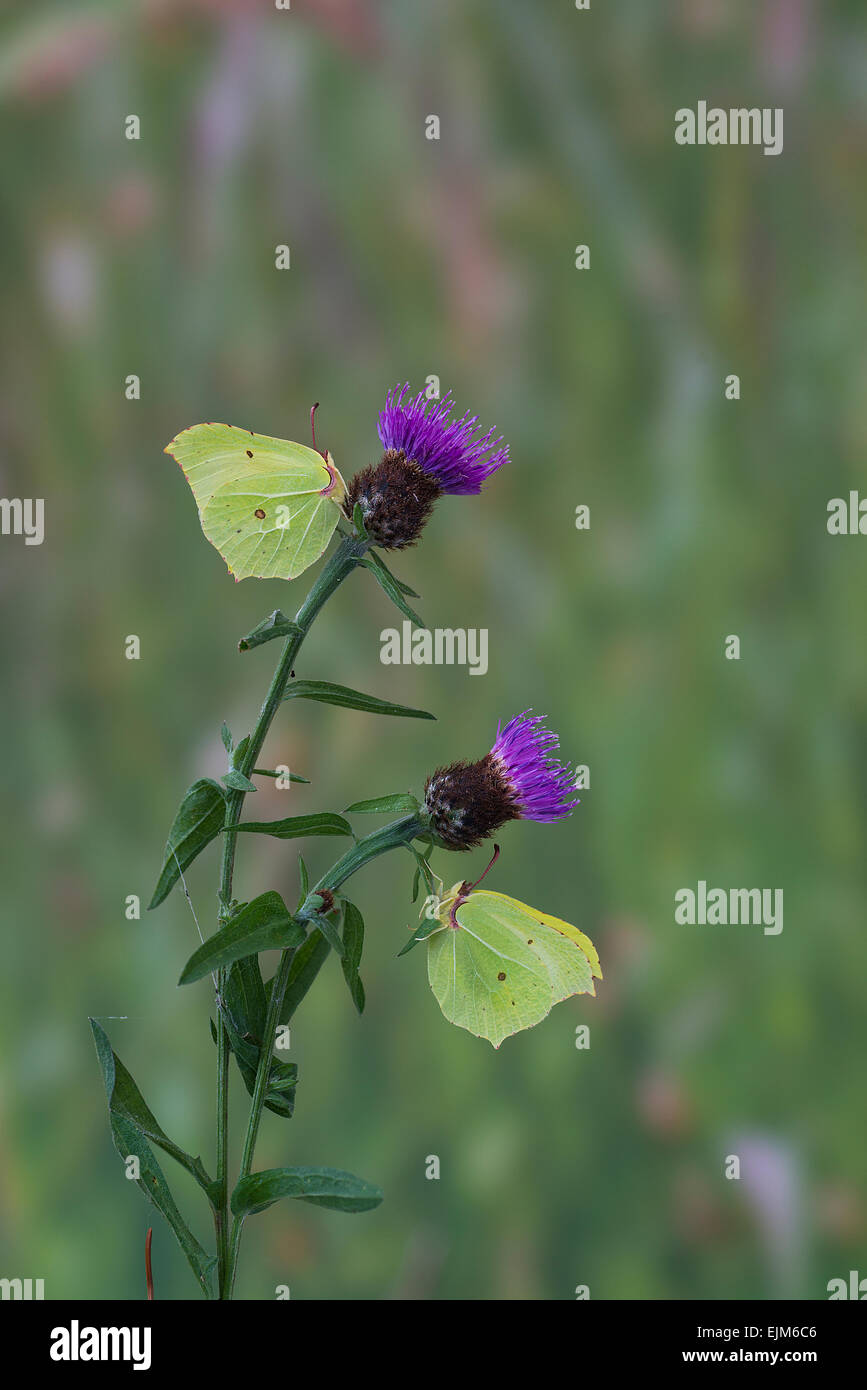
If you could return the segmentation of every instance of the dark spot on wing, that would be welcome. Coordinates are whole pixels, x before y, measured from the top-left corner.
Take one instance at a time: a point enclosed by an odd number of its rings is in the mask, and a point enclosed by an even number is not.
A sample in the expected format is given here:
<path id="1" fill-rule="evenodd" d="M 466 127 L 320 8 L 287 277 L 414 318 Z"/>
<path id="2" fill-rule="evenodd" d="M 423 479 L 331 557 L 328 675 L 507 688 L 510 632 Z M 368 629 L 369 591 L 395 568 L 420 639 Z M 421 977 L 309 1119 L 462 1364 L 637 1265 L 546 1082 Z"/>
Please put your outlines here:
<path id="1" fill-rule="evenodd" d="M 264 519 L 266 514 L 264 510 L 260 508 L 257 508 L 254 514 L 258 519 Z"/>
<path id="2" fill-rule="evenodd" d="M 530 945 L 534 944 L 533 941 L 533 939 L 528 939 L 528 940 L 527 944 Z"/>
<path id="3" fill-rule="evenodd" d="M 252 450 L 248 450 L 246 451 L 247 457 L 252 459 L 253 455 Z"/>
<path id="4" fill-rule="evenodd" d="M 497 977 L 499 981 L 503 981 L 507 978 L 505 972 L 500 972 Z"/>

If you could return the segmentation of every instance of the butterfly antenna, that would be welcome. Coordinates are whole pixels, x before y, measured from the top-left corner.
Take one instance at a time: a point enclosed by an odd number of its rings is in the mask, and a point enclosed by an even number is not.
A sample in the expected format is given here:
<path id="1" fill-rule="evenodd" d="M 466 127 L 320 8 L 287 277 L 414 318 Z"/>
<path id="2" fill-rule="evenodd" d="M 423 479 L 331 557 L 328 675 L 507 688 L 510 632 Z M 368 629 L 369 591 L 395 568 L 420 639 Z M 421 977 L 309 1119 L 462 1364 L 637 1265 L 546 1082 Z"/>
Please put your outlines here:
<path id="1" fill-rule="evenodd" d="M 468 894 L 474 890 L 479 885 L 496 862 L 500 854 L 500 847 L 495 844 L 494 848 L 494 852 L 486 868 L 481 875 L 473 884 L 466 886 L 464 891 Z"/>
<path id="2" fill-rule="evenodd" d="M 324 453 L 317 448 L 315 436 L 315 413 L 319 407 L 319 403 L 317 401 L 311 408 L 310 415 L 311 431 L 313 446 L 314 450 L 321 453 L 323 458 L 327 461 L 327 449 Z"/>

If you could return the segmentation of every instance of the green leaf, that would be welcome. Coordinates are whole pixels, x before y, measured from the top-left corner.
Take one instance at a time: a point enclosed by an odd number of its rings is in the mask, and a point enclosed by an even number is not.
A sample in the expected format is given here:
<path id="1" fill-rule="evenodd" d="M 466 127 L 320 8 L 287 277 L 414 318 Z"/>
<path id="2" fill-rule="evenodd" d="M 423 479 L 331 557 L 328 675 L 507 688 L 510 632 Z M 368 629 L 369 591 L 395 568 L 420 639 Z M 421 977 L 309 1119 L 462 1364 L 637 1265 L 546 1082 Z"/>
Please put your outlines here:
<path id="1" fill-rule="evenodd" d="M 305 918 L 311 925 L 322 934 L 331 949 L 335 951 L 338 956 L 342 958 L 344 953 L 344 943 L 336 924 L 331 922 L 325 915 L 315 914 Z"/>
<path id="2" fill-rule="evenodd" d="M 255 784 L 238 770 L 233 769 L 222 778 L 226 786 L 231 790 L 248 793 L 257 791 Z"/>
<path id="3" fill-rule="evenodd" d="M 297 1168 L 271 1169 L 249 1175 L 238 1182 L 231 1199 L 232 1212 L 237 1216 L 262 1211 L 282 1197 L 301 1199 L 329 1209 L 351 1213 L 358 1213 L 374 1209 L 383 1201 L 381 1189 L 344 1171 L 328 1168 Z"/>
<path id="4" fill-rule="evenodd" d="M 373 560 L 371 551 L 359 560 L 359 564 L 366 568 L 372 573 L 383 590 L 403 615 L 419 628 L 424 628 L 425 624 L 409 605 L 396 581 L 384 565 Z"/>
<path id="5" fill-rule="evenodd" d="M 387 576 L 391 579 L 402 594 L 408 597 L 419 599 L 421 596 L 410 587 L 398 579 L 391 572 L 377 550 L 371 550 L 367 554 L 372 566 L 380 571 L 384 571 Z"/>
<path id="6" fill-rule="evenodd" d="M 222 928 L 199 947 L 189 959 L 180 977 L 179 984 L 184 985 L 195 981 L 212 971 L 264 950 L 294 948 L 303 942 L 306 934 L 303 926 L 296 922 L 278 893 L 271 891 L 259 896 L 230 918 Z"/>
<path id="7" fill-rule="evenodd" d="M 432 871 L 429 863 L 425 855 L 421 854 L 413 844 L 409 843 L 407 847 L 415 858 L 417 867 L 416 874 L 420 874 L 424 880 L 428 895 L 433 894 L 434 889 Z M 414 879 L 413 896 L 411 901 L 415 902 L 417 898 L 418 886 L 416 879 Z M 433 845 L 430 841 L 429 853 Z"/>
<path id="8" fill-rule="evenodd" d="M 231 756 L 231 768 L 239 770 L 242 768 L 244 760 L 250 741 L 250 736 L 248 733 L 240 740 Z"/>
<path id="9" fill-rule="evenodd" d="M 240 832 L 269 834 L 282 839 L 292 839 L 307 836 L 352 836 L 353 832 L 349 823 L 341 816 L 335 813 L 317 813 L 306 816 L 291 817 L 269 822 L 249 821 L 238 824 L 235 829 Z"/>
<path id="10" fill-rule="evenodd" d="M 410 794 L 395 794 L 382 797 L 359 801 L 346 808 L 346 814 L 381 814 L 417 812 L 421 809 L 421 804 L 418 799 Z"/>
<path id="11" fill-rule="evenodd" d="M 107 1035 L 98 1022 L 91 1017 L 90 1023 L 101 1068 L 110 1112 L 125 1117 L 148 1139 L 173 1157 L 191 1174 L 214 1204 L 217 1198 L 216 1185 L 206 1171 L 200 1158 L 189 1155 L 165 1134 L 147 1105 L 133 1078 L 113 1050 Z"/>
<path id="12" fill-rule="evenodd" d="M 227 971 L 223 1001 L 235 1029 L 241 1037 L 248 1037 L 257 1044 L 262 1039 L 267 1011 L 267 1003 L 264 986 L 257 956 L 251 955 L 233 962 Z"/>
<path id="13" fill-rule="evenodd" d="M 344 908 L 342 965 L 343 973 L 356 1008 L 359 1014 L 363 1013 L 365 1002 L 365 991 L 359 975 L 359 968 L 362 955 L 364 936 L 364 922 L 360 910 L 350 901 L 346 899 Z"/>
<path id="14" fill-rule="evenodd" d="M 310 785 L 310 780 L 302 776 L 288 772 L 270 769 L 256 768 L 253 771 L 255 775 L 259 775 L 274 778 L 282 776 L 287 780 L 294 783 L 306 784 Z"/>
<path id="15" fill-rule="evenodd" d="M 311 699 L 330 704 L 363 710 L 367 712 L 386 715 L 427 719 L 435 719 L 433 715 L 424 711 L 400 705 L 358 692 L 352 689 L 327 682 L 315 681 L 294 681 L 288 688 L 283 699 L 300 698 Z"/>
<path id="16" fill-rule="evenodd" d="M 146 1197 L 164 1216 L 176 1237 L 206 1298 L 211 1299 L 214 1295 L 212 1276 L 217 1260 L 209 1256 L 193 1235 L 177 1208 L 164 1175 L 147 1140 L 146 1135 L 183 1163 L 207 1192 L 212 1203 L 217 1193 L 198 1159 L 192 1159 L 169 1140 L 153 1117 L 134 1082 L 112 1050 L 107 1036 L 96 1021 L 90 1019 L 108 1101 L 111 1132 L 116 1149 L 125 1162 L 132 1155 L 138 1156 L 140 1176 L 135 1183 Z"/>
<path id="17" fill-rule="evenodd" d="M 233 742 L 231 733 L 225 721 L 224 720 L 221 729 L 221 738 L 227 753 L 232 754 Z"/>
<path id="18" fill-rule="evenodd" d="M 441 928 L 441 924 L 438 920 L 432 920 L 424 924 L 415 930 L 411 938 L 398 953 L 398 958 L 406 954 L 419 944 L 425 940 L 434 932 Z"/>
<path id="19" fill-rule="evenodd" d="M 222 829 L 225 817 L 225 793 L 218 783 L 210 779 L 199 779 L 189 787 L 175 816 L 168 838 L 165 857 L 159 880 L 149 906 L 150 910 L 157 907 L 166 897 L 181 874 Z"/>
<path id="20" fill-rule="evenodd" d="M 284 1024 L 290 1022 L 296 1011 L 331 952 L 331 946 L 318 929 L 314 929 L 297 949 L 292 958 L 287 985 L 278 1020 Z"/>
<path id="21" fill-rule="evenodd" d="M 309 890 L 309 877 L 307 867 L 303 858 L 299 853 L 298 858 L 298 863 L 300 886 L 300 896 L 298 905 L 299 909 L 307 897 Z"/>
<path id="22" fill-rule="evenodd" d="M 214 1299 L 213 1276 L 217 1261 L 207 1253 L 189 1229 L 175 1203 L 164 1175 L 150 1146 L 135 1125 L 124 1116 L 114 1114 L 111 1118 L 112 1137 L 117 1151 L 125 1161 L 132 1155 L 138 1156 L 140 1177 L 135 1180 L 137 1186 L 151 1203 L 162 1213 L 175 1235 L 206 1298 Z"/>
<path id="23" fill-rule="evenodd" d="M 282 638 L 303 636 L 303 630 L 293 621 L 287 618 L 280 609 L 275 609 L 268 617 L 264 619 L 249 633 L 238 642 L 239 651 L 243 652 L 254 648 L 276 638 Z"/>
<path id="24" fill-rule="evenodd" d="M 368 539 L 368 534 L 364 519 L 363 509 L 360 502 L 355 502 L 353 509 L 353 523 L 356 534 L 361 539 Z"/>
<path id="25" fill-rule="evenodd" d="M 293 1114 L 298 1070 L 296 1064 L 283 1062 L 272 1056 L 264 1102 L 266 1108 L 285 1118 L 291 1118 Z M 223 1012 L 231 1049 L 248 1093 L 253 1096 L 261 1052 L 260 1042 L 241 1034 L 236 1026 L 234 1014 Z M 217 1042 L 217 1029 L 210 1019 L 212 1038 Z"/>

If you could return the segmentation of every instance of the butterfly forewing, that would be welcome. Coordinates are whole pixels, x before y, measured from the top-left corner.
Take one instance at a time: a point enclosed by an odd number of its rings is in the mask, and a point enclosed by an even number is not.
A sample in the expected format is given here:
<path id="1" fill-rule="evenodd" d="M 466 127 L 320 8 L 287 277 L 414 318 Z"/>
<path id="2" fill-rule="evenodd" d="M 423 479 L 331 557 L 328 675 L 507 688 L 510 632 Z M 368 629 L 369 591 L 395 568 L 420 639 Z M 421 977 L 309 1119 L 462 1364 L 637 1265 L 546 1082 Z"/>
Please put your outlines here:
<path id="1" fill-rule="evenodd" d="M 220 552 L 235 577 L 294 578 L 321 556 L 339 520 L 339 505 L 345 490 L 341 479 L 316 451 L 296 443 L 260 435 L 225 424 L 201 424 L 180 433 L 166 449 L 182 467 L 195 497 L 205 535 Z"/>
<path id="2" fill-rule="evenodd" d="M 551 1005 L 579 993 L 595 994 L 592 964 L 585 951 L 574 939 L 581 936 L 591 951 L 598 969 L 598 958 L 589 940 L 569 924 L 534 909 L 507 896 L 494 893 L 483 893 L 478 895 L 490 900 L 487 906 L 492 916 L 517 934 L 523 934 L 529 946 L 544 964 L 548 974 L 552 992 Z"/>

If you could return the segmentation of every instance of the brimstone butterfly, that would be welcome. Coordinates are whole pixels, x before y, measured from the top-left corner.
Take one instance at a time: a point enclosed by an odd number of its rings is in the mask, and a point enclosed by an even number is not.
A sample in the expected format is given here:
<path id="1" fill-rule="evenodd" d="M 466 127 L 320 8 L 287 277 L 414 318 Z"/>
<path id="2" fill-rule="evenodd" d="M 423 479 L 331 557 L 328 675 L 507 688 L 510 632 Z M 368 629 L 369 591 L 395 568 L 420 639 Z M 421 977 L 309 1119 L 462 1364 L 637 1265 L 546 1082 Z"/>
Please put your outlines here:
<path id="1" fill-rule="evenodd" d="M 556 1003 L 579 993 L 595 994 L 593 978 L 603 979 L 598 956 L 589 938 L 572 925 L 503 894 L 470 888 L 459 882 L 445 896 L 428 899 L 427 916 L 439 923 L 428 935 L 428 980 L 446 1019 L 499 1047 L 504 1039 L 540 1022 Z"/>
<path id="2" fill-rule="evenodd" d="M 223 424 L 203 423 L 184 430 L 166 448 L 183 469 L 195 497 L 204 534 L 219 552 L 237 581 L 247 577 L 294 579 L 322 555 L 338 523 L 347 487 L 330 457 L 305 446 Z"/>

